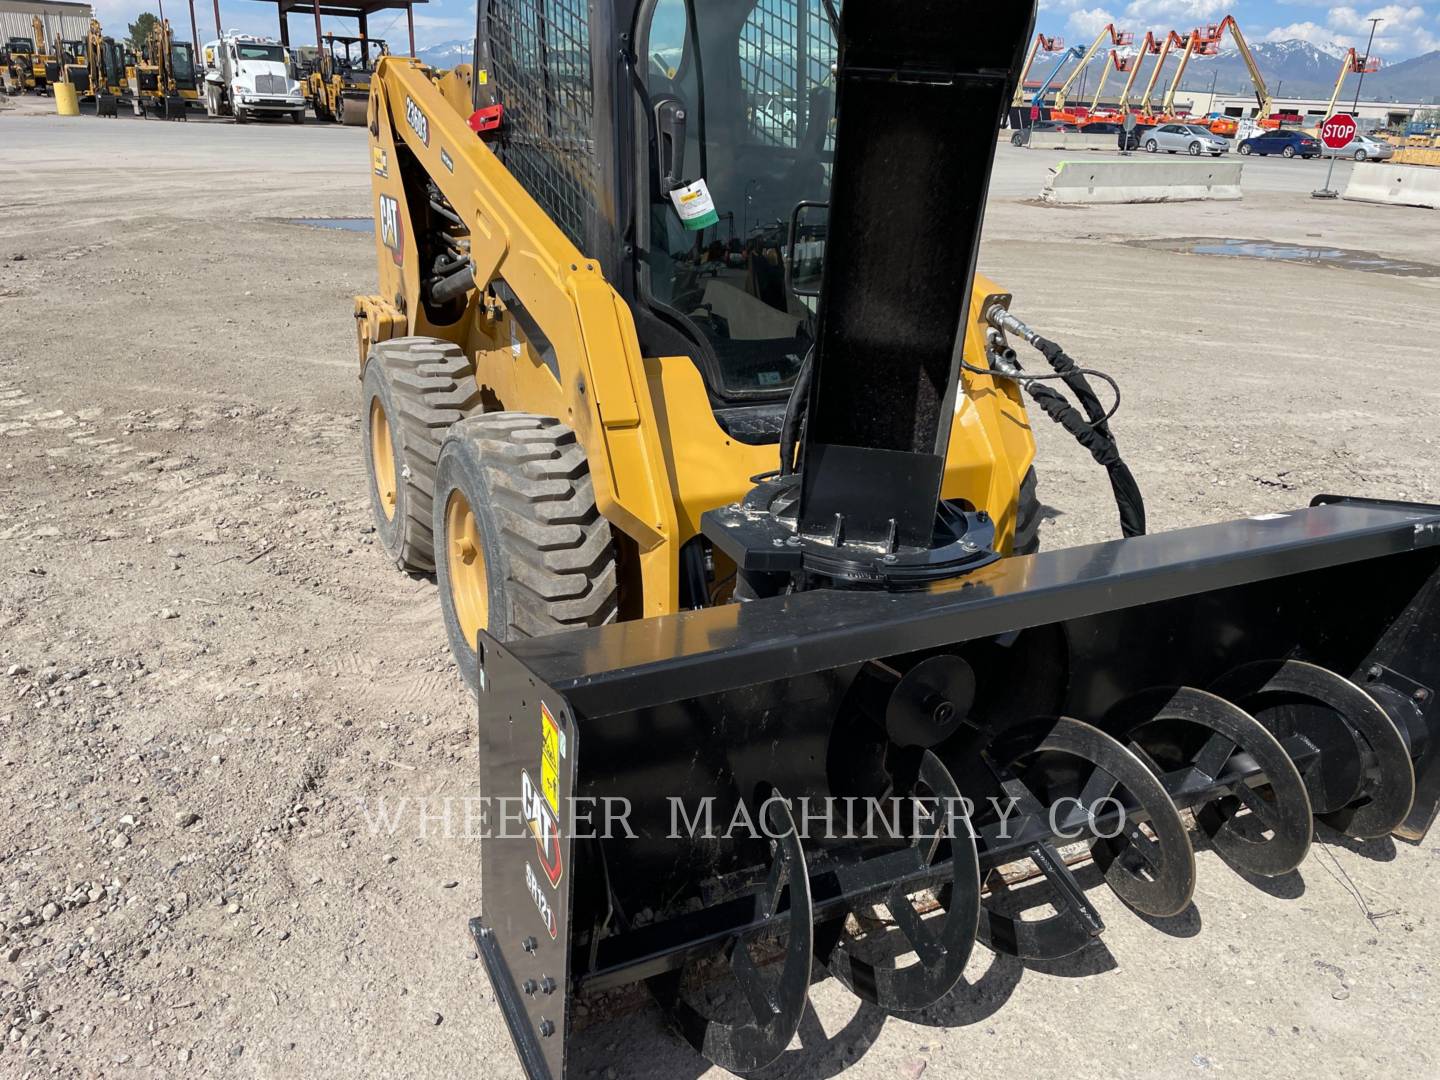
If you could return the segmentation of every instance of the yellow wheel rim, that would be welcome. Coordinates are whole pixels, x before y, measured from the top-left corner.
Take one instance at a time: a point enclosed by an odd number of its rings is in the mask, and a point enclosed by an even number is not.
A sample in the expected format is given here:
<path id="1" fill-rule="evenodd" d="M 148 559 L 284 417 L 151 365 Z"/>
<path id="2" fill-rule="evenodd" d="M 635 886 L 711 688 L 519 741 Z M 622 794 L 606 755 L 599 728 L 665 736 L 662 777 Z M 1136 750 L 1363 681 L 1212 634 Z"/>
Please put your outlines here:
<path id="1" fill-rule="evenodd" d="M 389 423 L 377 397 L 371 401 L 369 420 L 372 468 L 380 505 L 387 520 L 394 520 L 398 495 L 398 490 L 393 447 Z"/>
<path id="2" fill-rule="evenodd" d="M 445 523 L 445 546 L 452 605 L 466 640 L 473 647 L 479 630 L 488 628 L 488 582 L 478 523 L 468 502 L 460 491 L 451 492 L 446 506 Z"/>

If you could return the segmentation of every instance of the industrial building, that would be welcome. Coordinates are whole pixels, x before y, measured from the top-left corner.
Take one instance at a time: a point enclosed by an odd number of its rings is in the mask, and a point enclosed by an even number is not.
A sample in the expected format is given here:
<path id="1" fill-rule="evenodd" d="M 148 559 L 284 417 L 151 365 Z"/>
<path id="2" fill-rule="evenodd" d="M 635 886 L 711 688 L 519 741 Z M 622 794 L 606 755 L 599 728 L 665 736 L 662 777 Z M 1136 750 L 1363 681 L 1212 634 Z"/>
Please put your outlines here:
<path id="1" fill-rule="evenodd" d="M 32 39 L 34 17 L 39 16 L 44 24 L 44 37 L 47 42 L 53 41 L 57 31 L 65 40 L 79 40 L 86 37 L 93 10 L 90 4 L 70 2 L 63 0 L 0 0 L 0 41 L 15 37 Z"/>

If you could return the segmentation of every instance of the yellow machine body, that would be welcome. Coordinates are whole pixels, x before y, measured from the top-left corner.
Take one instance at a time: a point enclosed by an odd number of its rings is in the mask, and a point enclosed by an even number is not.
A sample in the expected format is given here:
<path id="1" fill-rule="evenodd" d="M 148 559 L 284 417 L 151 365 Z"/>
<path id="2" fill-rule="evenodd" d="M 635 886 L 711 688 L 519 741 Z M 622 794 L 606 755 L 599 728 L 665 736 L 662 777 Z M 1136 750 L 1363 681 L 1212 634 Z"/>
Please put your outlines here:
<path id="1" fill-rule="evenodd" d="M 517 410 L 552 416 L 575 430 L 588 456 L 598 508 L 635 557 L 621 583 L 621 618 L 652 617 L 679 609 L 679 548 L 699 532 L 702 512 L 741 499 L 752 486 L 751 477 L 776 467 L 776 445 L 747 445 L 728 436 L 715 419 L 701 374 L 690 356 L 642 356 L 631 308 L 600 272 L 598 263 L 576 247 L 469 126 L 471 71 L 467 64 L 439 76 L 413 58 L 382 58 L 372 79 L 369 113 L 379 289 L 355 302 L 360 374 L 376 341 L 417 334 L 454 342 L 472 357 L 487 410 Z M 996 522 L 998 548 L 1007 552 L 1012 544 L 1020 485 L 1036 453 L 1027 414 L 1014 383 L 966 373 L 954 414 L 942 495 L 987 511 Z M 443 325 L 431 324 L 420 301 L 419 253 L 409 223 L 413 218 L 400 168 L 402 155 L 411 155 L 470 230 L 470 253 L 476 284 L 458 321 Z M 985 309 L 1010 297 L 995 283 L 976 275 L 964 355 L 971 364 L 984 367 Z M 550 340 L 559 371 L 555 374 L 491 287 L 500 281 L 506 285 Z"/>

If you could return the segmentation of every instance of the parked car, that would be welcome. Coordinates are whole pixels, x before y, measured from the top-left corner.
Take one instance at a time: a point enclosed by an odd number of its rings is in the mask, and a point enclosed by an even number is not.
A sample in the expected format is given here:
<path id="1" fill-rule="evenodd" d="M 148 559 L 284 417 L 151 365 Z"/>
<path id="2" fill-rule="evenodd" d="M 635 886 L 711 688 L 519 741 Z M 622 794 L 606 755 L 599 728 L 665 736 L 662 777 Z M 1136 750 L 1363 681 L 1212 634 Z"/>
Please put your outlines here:
<path id="1" fill-rule="evenodd" d="M 1191 157 L 1206 154 L 1217 157 L 1229 151 L 1229 141 L 1212 133 L 1209 129 L 1199 125 L 1189 124 L 1169 123 L 1156 126 L 1145 135 L 1142 145 L 1150 153 L 1166 152 L 1171 153 L 1187 152 Z"/>
<path id="2" fill-rule="evenodd" d="M 1318 156 L 1322 150 L 1322 145 L 1317 139 L 1302 132 L 1292 129 L 1274 129 L 1241 141 L 1237 151 L 1243 155 L 1254 154 L 1264 156 L 1272 154 L 1279 154 L 1287 158 L 1301 157 L 1309 158 Z"/>
<path id="3" fill-rule="evenodd" d="M 1073 133 L 1079 130 L 1074 124 L 1050 120 L 1039 120 L 1017 130 L 1011 135 L 1011 144 L 1018 147 L 1025 144 L 1032 132 Z"/>
<path id="4" fill-rule="evenodd" d="M 1108 121 L 1097 121 L 1081 125 L 1080 130 L 1083 134 L 1100 134 L 1115 135 L 1122 129 L 1121 124 Z"/>
<path id="5" fill-rule="evenodd" d="M 1135 150 L 1143 146 L 1150 132 L 1154 130 L 1157 125 L 1153 123 L 1138 123 L 1135 128 L 1131 131 L 1128 149 Z"/>
<path id="6" fill-rule="evenodd" d="M 1322 144 L 1321 153 L 1326 156 L 1350 157 L 1357 161 L 1373 160 L 1378 161 L 1387 160 L 1393 156 L 1395 149 L 1390 143 L 1369 136 L 1357 133 L 1349 145 L 1338 151 L 1332 150 Z"/>

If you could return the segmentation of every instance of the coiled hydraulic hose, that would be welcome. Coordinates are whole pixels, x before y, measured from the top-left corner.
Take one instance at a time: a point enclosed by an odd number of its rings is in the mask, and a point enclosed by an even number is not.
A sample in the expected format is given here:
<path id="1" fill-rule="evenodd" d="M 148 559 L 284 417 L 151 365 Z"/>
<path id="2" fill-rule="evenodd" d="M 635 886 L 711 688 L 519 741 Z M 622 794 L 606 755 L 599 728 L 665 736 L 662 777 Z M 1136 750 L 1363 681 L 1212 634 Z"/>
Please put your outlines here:
<path id="1" fill-rule="evenodd" d="M 1108 422 L 1118 408 L 1120 399 L 1118 384 L 1106 373 L 1079 367 L 1057 343 L 1043 337 L 997 303 L 986 312 L 987 321 L 998 331 L 1010 333 L 1026 341 L 1045 357 L 1055 374 L 1032 375 L 1023 371 L 1012 349 L 993 339 L 987 351 L 993 368 L 987 371 L 962 361 L 963 368 L 974 373 L 1002 376 L 1017 381 L 1049 417 L 1072 434 L 1107 471 L 1119 515 L 1122 535 L 1127 538 L 1142 535 L 1146 532 L 1146 517 L 1142 494 L 1128 466 L 1122 460 Z M 1093 375 L 1106 381 L 1115 391 L 1115 403 L 1107 413 L 1085 376 Z M 1076 396 L 1085 413 L 1083 417 L 1063 395 L 1043 382 L 1059 378 Z"/>

